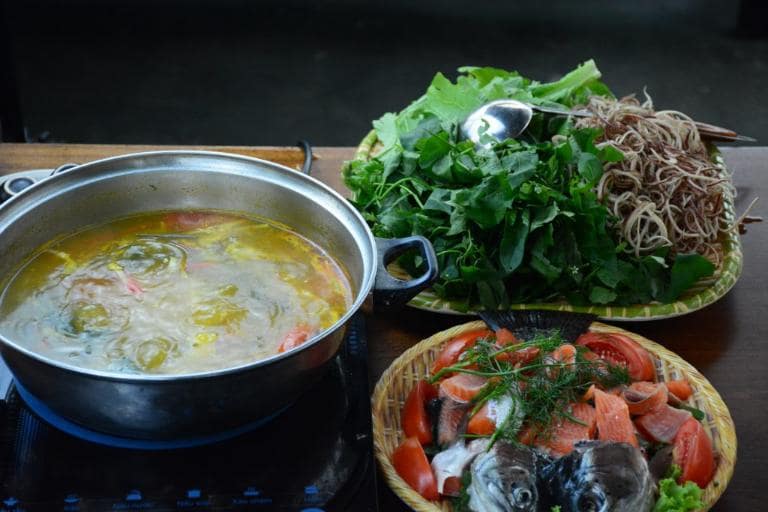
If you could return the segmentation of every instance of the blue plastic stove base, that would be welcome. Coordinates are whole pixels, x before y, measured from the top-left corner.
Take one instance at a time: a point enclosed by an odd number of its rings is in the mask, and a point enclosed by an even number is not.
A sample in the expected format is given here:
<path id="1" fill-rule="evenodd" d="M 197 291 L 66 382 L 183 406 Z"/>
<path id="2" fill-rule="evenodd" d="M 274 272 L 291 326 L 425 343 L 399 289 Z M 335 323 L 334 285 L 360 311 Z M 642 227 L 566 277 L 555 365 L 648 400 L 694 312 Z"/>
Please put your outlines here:
<path id="1" fill-rule="evenodd" d="M 57 429 L 77 438 L 90 442 L 111 447 L 142 450 L 165 450 L 191 448 L 221 442 L 235 438 L 257 429 L 275 418 L 289 408 L 291 404 L 266 417 L 246 424 L 240 427 L 205 436 L 195 436 L 187 438 L 168 440 L 146 440 L 120 437 L 88 429 L 64 418 L 56 413 L 22 386 L 17 380 L 14 385 L 19 396 L 25 402 L 29 409 L 44 421 Z"/>

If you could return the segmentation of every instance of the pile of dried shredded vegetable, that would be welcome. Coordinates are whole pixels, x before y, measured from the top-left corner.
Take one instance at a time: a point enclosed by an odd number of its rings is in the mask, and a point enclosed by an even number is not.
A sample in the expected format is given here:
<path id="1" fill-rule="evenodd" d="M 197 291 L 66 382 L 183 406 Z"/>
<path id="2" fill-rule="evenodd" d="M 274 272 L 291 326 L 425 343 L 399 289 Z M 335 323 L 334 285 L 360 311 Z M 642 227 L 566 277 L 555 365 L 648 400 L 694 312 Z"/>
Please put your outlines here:
<path id="1" fill-rule="evenodd" d="M 725 169 L 713 162 L 694 122 L 683 113 L 669 110 L 654 112 L 651 98 L 646 94 L 646 101 L 642 103 L 632 96 L 617 100 L 605 97 L 591 96 L 587 107 L 596 116 L 579 120 L 576 127 L 600 127 L 604 132 L 597 145 L 612 145 L 624 154 L 623 160 L 606 164 L 604 173 L 597 187 L 598 196 L 614 215 L 613 226 L 622 240 L 626 242 L 628 251 L 638 256 L 649 254 L 662 247 L 670 247 L 672 254 L 696 252 L 705 256 L 718 266 L 721 259 L 722 249 L 718 241 L 720 233 L 733 227 L 723 216 L 724 201 L 732 201 L 736 192 Z"/>

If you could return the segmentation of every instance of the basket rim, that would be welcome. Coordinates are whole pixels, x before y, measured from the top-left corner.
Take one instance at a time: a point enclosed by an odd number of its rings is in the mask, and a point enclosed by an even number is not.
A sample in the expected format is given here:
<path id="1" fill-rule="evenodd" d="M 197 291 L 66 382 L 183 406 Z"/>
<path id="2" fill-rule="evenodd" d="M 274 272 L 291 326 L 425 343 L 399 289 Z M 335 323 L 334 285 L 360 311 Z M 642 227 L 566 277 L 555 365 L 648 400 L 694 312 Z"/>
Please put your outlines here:
<path id="1" fill-rule="evenodd" d="M 664 363 L 673 365 L 689 379 L 695 380 L 694 395 L 703 395 L 708 406 L 703 411 L 710 416 L 718 435 L 721 450 L 717 452 L 717 468 L 712 480 L 703 492 L 702 499 L 706 505 L 699 512 L 705 512 L 713 506 L 724 492 L 733 475 L 737 457 L 737 438 L 732 416 L 721 396 L 711 383 L 692 365 L 678 355 L 658 343 L 630 331 L 596 321 L 590 325 L 589 331 L 623 334 L 633 339 Z M 397 474 L 390 460 L 390 455 L 385 448 L 386 427 L 383 418 L 389 406 L 399 406 L 399 402 L 389 395 L 393 382 L 410 362 L 458 335 L 469 331 L 488 327 L 482 320 L 476 320 L 441 331 L 417 343 L 401 354 L 385 371 L 376 384 L 372 398 L 372 416 L 375 456 L 388 485 L 401 500 L 418 512 L 436 512 L 450 510 L 447 500 L 440 502 L 442 506 L 423 498 Z M 402 430 L 398 424 L 398 433 Z"/>
<path id="2" fill-rule="evenodd" d="M 509 310 L 522 310 L 533 309 L 595 314 L 601 319 L 611 321 L 648 321 L 672 318 L 688 314 L 704 308 L 725 296 L 735 285 L 743 271 L 743 255 L 740 237 L 735 229 L 723 234 L 723 259 L 714 277 L 706 278 L 693 287 L 696 291 L 685 295 L 676 301 L 668 304 L 658 303 L 639 304 L 626 306 L 603 306 L 599 305 L 577 306 L 565 302 L 527 303 L 511 304 Z M 446 314 L 476 316 L 476 311 L 464 308 L 456 301 L 440 299 L 428 288 L 409 301 L 408 306 L 425 311 Z M 353 160 L 369 161 L 379 139 L 374 128 L 367 133 L 355 150 Z M 730 220 L 736 220 L 734 198 L 724 200 L 725 217 Z M 724 172 L 728 172 L 720 153 L 714 145 L 715 150 L 713 157 Z M 345 169 L 350 164 L 346 162 Z"/>

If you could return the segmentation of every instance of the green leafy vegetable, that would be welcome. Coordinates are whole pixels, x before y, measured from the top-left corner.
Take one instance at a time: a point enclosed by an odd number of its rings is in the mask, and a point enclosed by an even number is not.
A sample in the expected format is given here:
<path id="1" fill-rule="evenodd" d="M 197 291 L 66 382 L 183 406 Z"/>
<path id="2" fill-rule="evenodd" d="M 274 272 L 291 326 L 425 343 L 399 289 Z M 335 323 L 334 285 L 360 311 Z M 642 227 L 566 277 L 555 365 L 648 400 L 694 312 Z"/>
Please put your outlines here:
<path id="1" fill-rule="evenodd" d="M 702 491 L 695 483 L 689 481 L 682 485 L 678 484 L 677 481 L 681 473 L 681 469 L 677 466 L 673 465 L 667 477 L 663 479 L 659 482 L 659 497 L 654 507 L 653 512 L 687 512 L 701 509 L 705 506 L 701 499 Z"/>
<path id="2" fill-rule="evenodd" d="M 514 303 L 565 299 L 574 304 L 626 304 L 673 301 L 701 277 L 711 274 L 714 267 L 699 255 L 680 255 L 673 259 L 665 250 L 639 258 L 627 252 L 612 229 L 612 215 L 593 192 L 601 177 L 604 163 L 621 161 L 624 155 L 614 146 L 594 144 L 601 131 L 593 128 L 576 129 L 568 118 L 535 114 L 523 137 L 494 142 L 491 149 L 476 149 L 470 141 L 458 140 L 458 125 L 474 108 L 498 98 L 512 98 L 533 104 L 567 107 L 582 103 L 592 94 L 610 95 L 593 60 L 587 62 L 557 81 L 541 85 L 516 73 L 489 67 L 464 67 L 455 83 L 438 72 L 424 95 L 398 114 L 389 113 L 373 123 L 382 149 L 374 159 L 349 161 L 342 177 L 352 193 L 352 200 L 378 237 L 426 236 L 436 248 L 440 273 L 433 290 L 465 310 L 478 304 L 493 310 Z M 407 272 L 418 273 L 421 260 L 407 254 L 398 261 Z"/>

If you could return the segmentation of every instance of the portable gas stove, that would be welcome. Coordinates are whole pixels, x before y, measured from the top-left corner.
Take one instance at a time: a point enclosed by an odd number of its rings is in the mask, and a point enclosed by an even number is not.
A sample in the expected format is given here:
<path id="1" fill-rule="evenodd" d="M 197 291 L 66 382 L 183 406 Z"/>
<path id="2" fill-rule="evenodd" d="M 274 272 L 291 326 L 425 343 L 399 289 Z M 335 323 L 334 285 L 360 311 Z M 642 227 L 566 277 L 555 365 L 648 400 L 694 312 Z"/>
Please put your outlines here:
<path id="1" fill-rule="evenodd" d="M 377 511 L 376 492 L 372 452 L 370 414 L 363 319 L 359 314 L 349 323 L 346 341 L 327 375 L 287 410 L 268 423 L 233 439 L 192 448 L 156 450 L 118 448 L 92 441 L 86 440 L 88 431 L 82 431 L 75 437 L 52 426 L 50 416 L 43 421 L 33 405 L 25 403 L 14 388 L 12 377 L 3 363 L 0 367 L 0 512 L 67 511 L 177 511 L 181 510 L 234 511 L 290 510 L 312 512 L 327 510 Z"/>
<path id="2" fill-rule="evenodd" d="M 91 432 L 54 415 L 41 404 L 23 399 L 23 391 L 16 388 L 11 374 L 0 358 L 0 512 L 64 511 L 69 512 L 130 511 L 249 511 L 290 510 L 312 512 L 339 510 L 374 512 L 378 510 L 372 449 L 365 327 L 360 313 L 348 322 L 346 339 L 326 376 L 278 417 L 230 439 L 201 440 L 201 446 L 187 448 L 151 447 Z M 18 173 L 4 177 L 0 185 L 0 203 L 35 182 L 51 174 L 50 170 Z"/>

